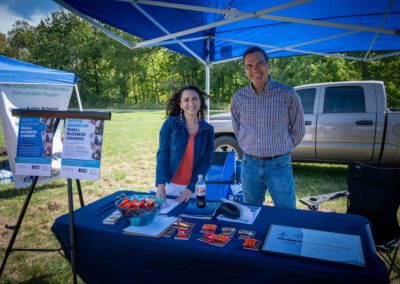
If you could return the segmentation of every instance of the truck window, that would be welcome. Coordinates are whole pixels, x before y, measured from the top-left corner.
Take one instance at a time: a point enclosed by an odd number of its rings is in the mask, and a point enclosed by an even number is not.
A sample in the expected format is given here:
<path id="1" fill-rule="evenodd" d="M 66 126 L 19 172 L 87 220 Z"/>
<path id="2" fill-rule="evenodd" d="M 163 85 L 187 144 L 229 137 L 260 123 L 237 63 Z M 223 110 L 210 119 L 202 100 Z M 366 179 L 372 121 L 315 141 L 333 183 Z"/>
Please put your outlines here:
<path id="1" fill-rule="evenodd" d="M 313 112 L 315 99 L 316 93 L 316 89 L 314 88 L 310 88 L 312 89 L 305 89 L 297 90 L 297 92 L 299 95 L 301 99 L 304 114 L 312 114 Z"/>
<path id="2" fill-rule="evenodd" d="M 325 92 L 325 96 L 323 112 L 326 113 L 361 113 L 365 112 L 365 100 L 363 88 L 359 86 L 345 86 L 341 87 L 330 87 L 326 88 Z"/>

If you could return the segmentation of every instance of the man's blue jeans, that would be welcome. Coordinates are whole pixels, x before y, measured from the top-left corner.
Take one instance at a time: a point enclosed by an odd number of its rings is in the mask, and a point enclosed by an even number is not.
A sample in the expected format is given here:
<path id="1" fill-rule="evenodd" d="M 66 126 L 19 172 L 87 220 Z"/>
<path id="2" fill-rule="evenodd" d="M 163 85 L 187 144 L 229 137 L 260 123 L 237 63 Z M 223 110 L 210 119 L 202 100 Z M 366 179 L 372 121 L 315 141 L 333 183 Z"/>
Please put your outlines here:
<path id="1" fill-rule="evenodd" d="M 258 160 L 249 156 L 244 154 L 242 163 L 241 178 L 243 191 L 244 203 L 262 205 L 265 200 L 265 195 L 268 188 L 269 192 L 276 207 L 292 208 L 296 208 L 296 198 L 294 181 L 291 160 L 291 155 L 287 154 L 270 160 Z"/>

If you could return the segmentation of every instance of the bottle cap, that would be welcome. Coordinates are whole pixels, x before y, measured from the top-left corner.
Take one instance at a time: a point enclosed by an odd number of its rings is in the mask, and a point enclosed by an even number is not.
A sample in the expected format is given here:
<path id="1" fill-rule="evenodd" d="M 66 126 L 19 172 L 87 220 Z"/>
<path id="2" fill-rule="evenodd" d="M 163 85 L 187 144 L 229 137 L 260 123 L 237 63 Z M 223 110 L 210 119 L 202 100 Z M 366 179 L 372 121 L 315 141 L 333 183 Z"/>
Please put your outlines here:
<path id="1" fill-rule="evenodd" d="M 198 177 L 198 179 L 203 179 L 203 175 L 201 174 L 199 174 Z"/>

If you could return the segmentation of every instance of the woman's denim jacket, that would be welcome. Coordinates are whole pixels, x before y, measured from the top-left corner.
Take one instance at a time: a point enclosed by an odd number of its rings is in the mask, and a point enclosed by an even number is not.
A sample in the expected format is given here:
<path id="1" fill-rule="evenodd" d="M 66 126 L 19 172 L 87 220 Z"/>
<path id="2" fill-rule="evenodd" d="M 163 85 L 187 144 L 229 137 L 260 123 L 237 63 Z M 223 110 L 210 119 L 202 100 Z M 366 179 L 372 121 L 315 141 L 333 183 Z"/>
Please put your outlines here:
<path id="1" fill-rule="evenodd" d="M 172 116 L 165 121 L 160 131 L 159 140 L 159 148 L 157 152 L 156 179 L 156 185 L 161 184 L 169 183 L 175 174 L 183 158 L 188 143 L 189 135 L 184 119 L 182 120 L 177 116 Z M 213 156 L 214 146 L 214 127 L 203 120 L 200 120 L 198 133 L 196 135 L 194 143 L 194 153 L 192 177 L 187 188 L 194 192 L 195 184 L 199 173 L 205 177 L 211 165 Z"/>

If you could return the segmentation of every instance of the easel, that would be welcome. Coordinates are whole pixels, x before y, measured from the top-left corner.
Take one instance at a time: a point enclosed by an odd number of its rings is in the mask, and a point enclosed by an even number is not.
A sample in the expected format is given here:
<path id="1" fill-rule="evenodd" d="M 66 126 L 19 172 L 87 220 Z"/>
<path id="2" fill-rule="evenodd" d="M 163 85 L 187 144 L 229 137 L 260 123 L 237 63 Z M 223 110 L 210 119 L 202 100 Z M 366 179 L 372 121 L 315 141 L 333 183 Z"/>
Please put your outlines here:
<path id="1" fill-rule="evenodd" d="M 51 111 L 29 110 L 23 110 L 15 109 L 11 111 L 13 116 L 26 117 L 39 117 L 56 118 L 54 133 L 59 123 L 60 119 L 79 119 L 102 120 L 111 120 L 111 112 L 89 112 L 67 111 Z M 39 248 L 13 248 L 14 243 L 20 228 L 34 190 L 39 177 L 35 176 L 32 181 L 31 185 L 20 213 L 16 225 L 11 226 L 7 225 L 5 227 L 13 230 L 13 233 L 5 253 L 5 256 L 0 268 L 0 277 L 1 277 L 9 256 L 14 251 L 40 251 L 42 252 L 57 251 L 61 252 L 62 248 L 55 249 Z M 76 266 L 76 254 L 75 243 L 74 224 L 72 183 L 72 179 L 68 178 L 67 181 L 69 214 L 70 246 L 64 250 L 71 251 L 71 267 L 73 274 L 73 283 L 77 283 Z M 80 180 L 76 178 L 76 183 L 81 207 L 84 207 L 84 202 L 81 187 Z"/>

